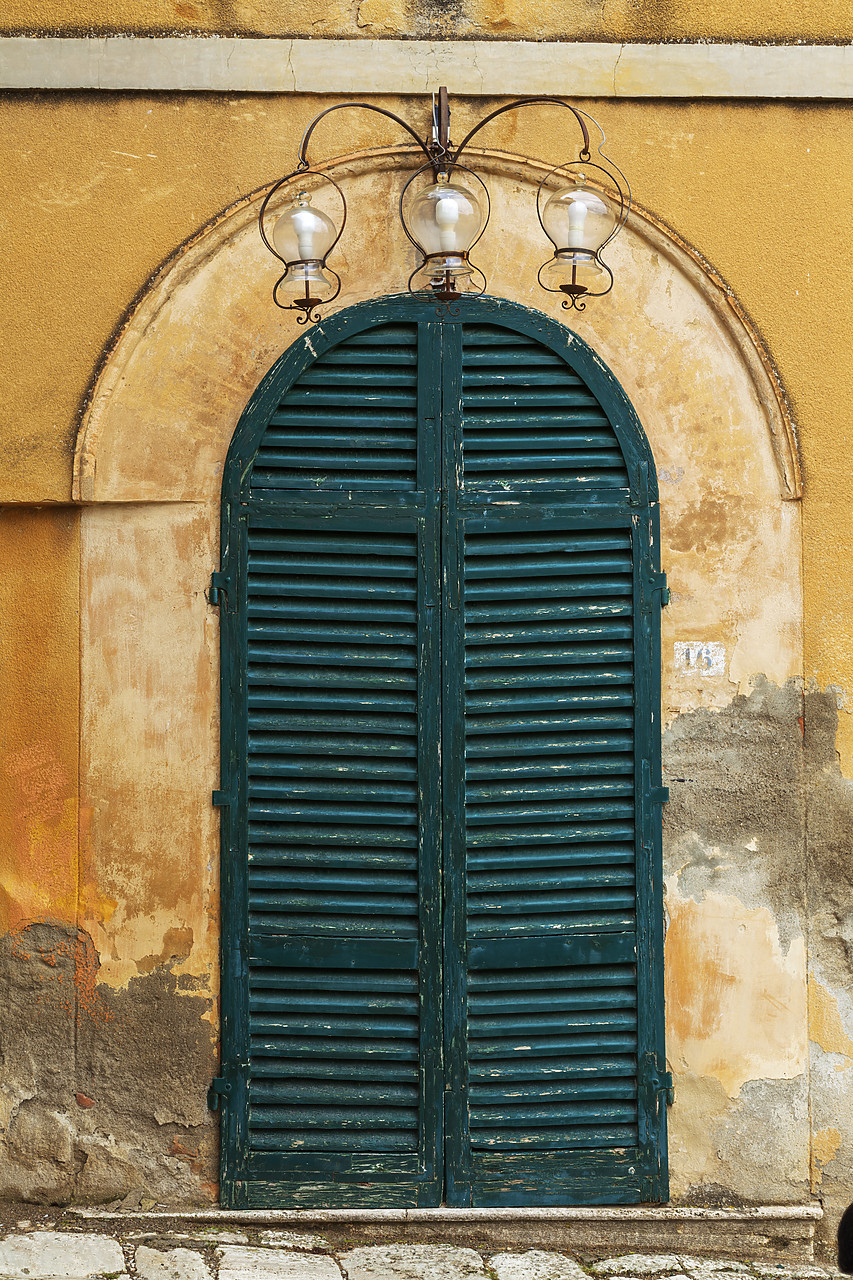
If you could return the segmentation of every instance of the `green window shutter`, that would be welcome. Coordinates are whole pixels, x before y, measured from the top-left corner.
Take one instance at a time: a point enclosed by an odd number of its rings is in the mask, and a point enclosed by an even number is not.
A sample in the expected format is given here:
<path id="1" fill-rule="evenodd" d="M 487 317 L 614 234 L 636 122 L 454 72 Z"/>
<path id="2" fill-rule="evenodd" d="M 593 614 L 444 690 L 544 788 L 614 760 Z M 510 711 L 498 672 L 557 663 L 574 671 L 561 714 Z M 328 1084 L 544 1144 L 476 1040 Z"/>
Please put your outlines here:
<path id="1" fill-rule="evenodd" d="M 439 589 L 433 520 L 414 504 L 389 511 L 383 494 L 405 495 L 416 484 L 418 435 L 417 326 L 388 326 L 332 346 L 259 411 L 268 423 L 260 434 L 235 522 L 244 582 L 235 626 L 244 632 L 243 735 L 237 754 L 242 788 L 245 882 L 241 928 L 245 931 L 245 1111 L 231 1119 L 241 1159 L 232 1179 L 231 1200 L 248 1204 L 365 1203 L 364 1180 L 373 1183 L 373 1203 L 431 1203 L 439 1199 L 437 1054 L 440 972 L 437 925 L 428 930 L 437 877 L 436 771 L 439 755 L 434 696 L 436 643 L 424 621 Z M 355 509 L 333 517 L 317 496 L 342 489 L 361 495 Z"/>
<path id="2" fill-rule="evenodd" d="M 642 843 L 637 797 L 640 762 L 636 720 L 649 714 L 638 695 L 635 665 L 647 666 L 651 655 L 634 622 L 644 561 L 625 457 L 613 425 L 593 391 L 558 354 L 529 334 L 463 321 L 451 404 L 460 406 L 459 421 L 448 431 L 462 445 L 463 479 L 448 540 L 455 544 L 461 609 L 447 624 L 446 645 L 461 656 L 452 674 L 463 722 L 452 730 L 456 796 L 444 800 L 464 814 L 447 861 L 462 863 L 454 943 L 466 958 L 464 1008 L 459 1017 L 459 1127 L 451 1185 L 458 1204 L 541 1204 L 642 1198 L 645 1193 L 640 1159 L 637 852 Z"/>
<path id="3" fill-rule="evenodd" d="M 217 576 L 223 631 L 223 1075 L 223 1203 L 260 1206 L 627 1203 L 666 1196 L 659 824 L 657 494 L 649 446 L 622 391 L 585 344 L 542 316 L 493 299 L 466 300 L 457 317 L 413 298 L 355 307 L 313 329 L 266 376 L 234 436 L 223 483 L 222 570 Z"/>

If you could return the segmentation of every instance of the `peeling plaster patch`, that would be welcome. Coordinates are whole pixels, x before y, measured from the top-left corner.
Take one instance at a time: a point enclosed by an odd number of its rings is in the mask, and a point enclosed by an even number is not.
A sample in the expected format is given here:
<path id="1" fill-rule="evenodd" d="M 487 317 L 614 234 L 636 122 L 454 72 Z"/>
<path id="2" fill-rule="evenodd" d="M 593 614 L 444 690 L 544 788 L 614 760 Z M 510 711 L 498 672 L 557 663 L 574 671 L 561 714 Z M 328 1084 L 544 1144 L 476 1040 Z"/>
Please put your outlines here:
<path id="1" fill-rule="evenodd" d="M 809 1008 L 809 1038 L 822 1048 L 825 1053 L 843 1055 L 853 1066 L 853 1041 L 847 1034 L 843 1026 L 837 1000 L 828 989 L 815 979 L 814 974 L 810 974 L 808 984 Z"/>
<path id="2" fill-rule="evenodd" d="M 748 1081 L 737 1099 L 729 1099 L 718 1080 L 689 1073 L 678 1077 L 675 1104 L 669 1112 L 671 1191 L 673 1198 L 705 1204 L 715 1201 L 714 1188 L 723 1189 L 722 1203 L 732 1204 L 732 1199 L 793 1201 L 808 1194 L 809 1176 L 808 1083 L 805 1074 L 789 1081 Z"/>
<path id="3" fill-rule="evenodd" d="M 664 778 L 670 789 L 670 800 L 664 809 L 664 874 L 675 878 L 678 896 L 701 902 L 707 894 L 734 895 L 745 908 L 769 910 L 778 929 L 781 949 L 786 952 L 805 929 L 804 773 L 801 692 L 795 680 L 780 688 L 758 678 L 749 697 L 739 696 L 721 710 L 697 709 L 680 715 L 663 736 Z"/>
<path id="4" fill-rule="evenodd" d="M 820 1184 L 822 1180 L 822 1173 L 823 1167 L 835 1158 L 841 1146 L 841 1135 L 838 1129 L 833 1127 L 828 1127 L 817 1130 L 813 1135 L 812 1142 L 812 1183 L 813 1187 Z"/>
<path id="5" fill-rule="evenodd" d="M 701 641 L 676 641 L 674 645 L 674 659 L 676 672 L 682 676 L 721 677 L 726 676 L 726 657 L 725 646 L 719 642 Z"/>
<path id="6" fill-rule="evenodd" d="M 13 935 L 0 938 L 0 1056 L 4 1079 L 0 1110 L 6 1141 L 0 1147 L 0 1196 L 49 1203 L 106 1201 L 143 1186 L 155 1198 L 169 1202 L 204 1203 L 214 1197 L 217 1162 L 217 1127 L 206 1106 L 205 1089 L 216 1068 L 216 1039 L 204 1015 L 211 1005 L 207 996 L 181 991 L 180 981 L 166 964 L 132 980 L 124 991 L 96 983 L 100 961 L 89 936 L 74 927 L 39 921 Z"/>
<path id="7" fill-rule="evenodd" d="M 803 937 L 793 940 L 786 955 L 780 948 L 778 927 L 769 909 L 749 909 L 733 895 L 709 894 L 700 902 L 679 896 L 674 878 L 667 882 L 669 922 L 666 941 L 668 1052 L 676 1070 L 717 1078 L 731 1099 L 736 1097 L 748 1080 L 790 1080 L 804 1072 L 807 1058 L 806 1021 L 805 946 Z"/>

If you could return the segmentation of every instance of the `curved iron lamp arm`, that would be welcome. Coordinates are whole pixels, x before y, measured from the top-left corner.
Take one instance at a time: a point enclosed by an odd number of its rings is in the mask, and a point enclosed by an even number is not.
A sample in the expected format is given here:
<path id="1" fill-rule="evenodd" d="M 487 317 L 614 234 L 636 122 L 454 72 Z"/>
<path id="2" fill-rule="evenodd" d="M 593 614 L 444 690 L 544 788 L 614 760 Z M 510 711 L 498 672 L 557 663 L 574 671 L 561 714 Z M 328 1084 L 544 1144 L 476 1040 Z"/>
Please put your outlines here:
<path id="1" fill-rule="evenodd" d="M 474 126 L 453 151 L 450 158 L 453 163 L 458 159 L 464 149 L 475 135 L 487 124 L 497 117 L 509 111 L 528 105 L 556 105 L 564 107 L 573 114 L 582 132 L 584 145 L 579 158 L 583 161 L 591 158 L 589 132 L 581 112 L 563 99 L 552 96 L 536 96 L 520 99 L 500 107 L 490 113 Z"/>
<path id="2" fill-rule="evenodd" d="M 356 101 L 336 104 L 324 110 L 311 121 L 303 137 L 299 150 L 299 169 L 308 167 L 307 150 L 311 137 L 316 127 L 325 117 L 338 110 L 356 108 L 374 112 L 392 120 L 403 128 L 415 141 L 425 154 L 431 165 L 435 165 L 437 157 L 420 136 L 407 122 L 393 112 L 367 102 Z"/>

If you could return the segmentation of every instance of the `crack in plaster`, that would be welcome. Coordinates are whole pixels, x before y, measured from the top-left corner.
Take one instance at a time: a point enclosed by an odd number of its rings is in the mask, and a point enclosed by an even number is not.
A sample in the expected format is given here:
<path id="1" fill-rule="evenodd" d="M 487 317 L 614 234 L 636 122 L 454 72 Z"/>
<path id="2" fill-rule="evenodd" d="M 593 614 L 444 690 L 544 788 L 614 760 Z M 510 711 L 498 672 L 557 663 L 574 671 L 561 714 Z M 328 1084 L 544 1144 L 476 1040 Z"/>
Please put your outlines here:
<path id="1" fill-rule="evenodd" d="M 619 66 L 625 50 L 625 44 L 619 44 L 617 55 L 613 68 L 613 93 L 615 97 L 620 96 L 618 91 L 617 80 Z"/>

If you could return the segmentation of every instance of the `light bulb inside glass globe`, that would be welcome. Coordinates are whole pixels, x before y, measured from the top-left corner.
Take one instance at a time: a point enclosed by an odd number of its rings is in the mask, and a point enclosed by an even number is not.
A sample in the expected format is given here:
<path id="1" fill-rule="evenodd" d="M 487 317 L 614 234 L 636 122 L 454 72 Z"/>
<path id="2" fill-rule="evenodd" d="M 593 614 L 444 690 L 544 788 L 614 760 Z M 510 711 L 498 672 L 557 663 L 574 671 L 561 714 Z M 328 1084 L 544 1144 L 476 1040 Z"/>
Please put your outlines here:
<path id="1" fill-rule="evenodd" d="M 322 262 L 334 243 L 337 233 L 334 223 L 325 213 L 312 205 L 310 195 L 302 190 L 277 221 L 272 231 L 272 240 L 276 251 L 286 263 L 309 262 Z"/>
<path id="2" fill-rule="evenodd" d="M 554 259 L 543 267 L 540 273 L 540 283 L 547 289 L 561 292 L 574 297 L 579 297 L 585 294 L 598 295 L 608 292 L 611 284 L 611 276 L 590 250 L 562 249 L 556 252 Z"/>
<path id="3" fill-rule="evenodd" d="M 542 221 L 546 232 L 557 250 L 585 250 L 596 253 L 610 236 L 616 224 L 616 215 L 609 201 L 599 193 L 585 187 L 583 173 L 577 173 L 573 185 L 554 192 L 547 202 L 542 214 Z"/>
<path id="4" fill-rule="evenodd" d="M 337 280 L 315 260 L 291 264 L 283 278 L 276 288 L 276 298 L 280 305 L 289 306 L 306 311 L 310 310 L 316 305 L 329 300 L 335 295 L 338 285 Z"/>
<path id="5" fill-rule="evenodd" d="M 458 274 L 467 274 L 468 269 L 463 257 L 476 239 L 482 227 L 483 216 L 479 201 L 466 187 L 450 182 L 447 173 L 440 173 L 435 183 L 425 188 L 413 199 L 407 219 L 413 236 L 427 258 L 440 257 L 445 260 L 444 266 L 454 268 Z"/>
<path id="6" fill-rule="evenodd" d="M 410 281 L 410 288 L 417 290 L 431 290 L 436 297 L 442 300 L 449 300 L 467 291 L 480 292 L 475 286 L 472 277 L 472 269 L 466 260 L 460 260 L 459 266 L 450 261 L 446 267 L 440 258 L 436 257 L 424 263 L 420 269 L 413 274 Z"/>

